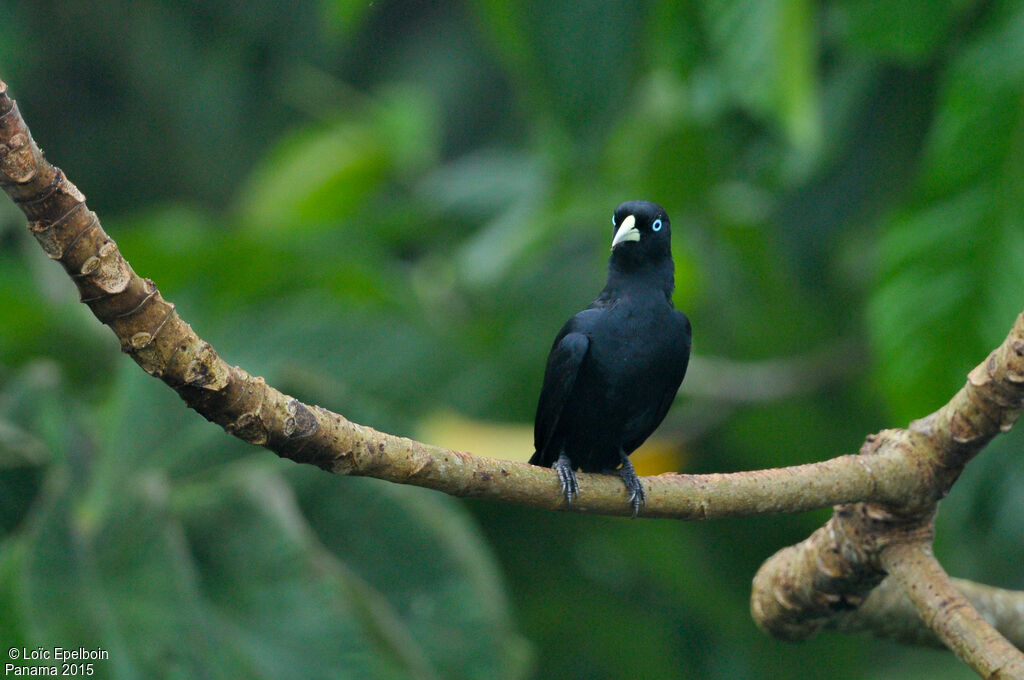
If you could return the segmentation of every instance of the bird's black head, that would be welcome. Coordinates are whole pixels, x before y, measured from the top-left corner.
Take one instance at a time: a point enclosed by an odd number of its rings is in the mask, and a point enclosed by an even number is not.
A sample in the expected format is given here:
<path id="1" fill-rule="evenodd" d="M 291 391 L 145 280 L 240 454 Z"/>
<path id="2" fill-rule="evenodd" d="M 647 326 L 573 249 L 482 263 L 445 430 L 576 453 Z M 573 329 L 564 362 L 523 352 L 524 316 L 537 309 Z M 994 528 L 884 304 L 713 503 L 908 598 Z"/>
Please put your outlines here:
<path id="1" fill-rule="evenodd" d="M 613 216 L 614 235 L 612 242 L 612 258 L 624 264 L 638 264 L 644 262 L 658 262 L 665 259 L 671 259 L 670 236 L 670 221 L 664 209 L 656 203 L 640 200 L 621 203 L 616 209 Z"/>

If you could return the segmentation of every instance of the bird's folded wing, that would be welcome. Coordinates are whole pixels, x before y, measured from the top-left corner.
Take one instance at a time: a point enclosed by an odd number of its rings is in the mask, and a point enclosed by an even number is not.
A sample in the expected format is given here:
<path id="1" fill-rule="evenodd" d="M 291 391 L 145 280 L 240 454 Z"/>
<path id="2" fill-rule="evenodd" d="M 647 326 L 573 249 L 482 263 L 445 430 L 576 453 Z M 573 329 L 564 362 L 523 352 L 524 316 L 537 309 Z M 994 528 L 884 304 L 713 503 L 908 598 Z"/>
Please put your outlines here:
<path id="1" fill-rule="evenodd" d="M 558 457 L 558 451 L 550 451 L 549 447 L 563 409 L 571 394 L 578 374 L 588 350 L 589 342 L 587 336 L 579 332 L 569 332 L 560 338 L 553 347 L 548 359 L 535 422 L 535 451 L 530 463 L 550 466 Z"/>

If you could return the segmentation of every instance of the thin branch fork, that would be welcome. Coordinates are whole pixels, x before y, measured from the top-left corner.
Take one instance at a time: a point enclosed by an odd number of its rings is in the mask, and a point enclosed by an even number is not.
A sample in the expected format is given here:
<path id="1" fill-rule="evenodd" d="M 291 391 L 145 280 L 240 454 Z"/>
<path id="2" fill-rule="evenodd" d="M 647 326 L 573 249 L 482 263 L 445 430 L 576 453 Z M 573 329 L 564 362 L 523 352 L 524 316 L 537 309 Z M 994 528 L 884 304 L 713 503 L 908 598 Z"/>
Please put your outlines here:
<path id="1" fill-rule="evenodd" d="M 311 464 L 337 474 L 363 476 L 426 487 L 457 496 L 473 496 L 555 510 L 567 509 L 553 470 L 515 462 L 485 458 L 379 432 L 318 406 L 304 404 L 223 360 L 177 313 L 151 280 L 138 277 L 87 206 L 83 195 L 59 170 L 43 158 L 4 82 L 0 79 L 0 185 L 29 219 L 29 229 L 48 256 L 61 264 L 79 288 L 82 302 L 117 335 L 122 350 L 145 370 L 175 390 L 191 408 L 238 438 L 300 463 Z M 800 639 L 861 605 L 891 569 L 895 582 L 908 589 L 911 584 L 901 574 L 900 548 L 913 535 L 915 545 L 928 545 L 937 500 L 946 494 L 965 465 L 993 437 L 1012 426 L 1024 401 L 1024 314 L 1016 320 L 1005 342 L 970 374 L 967 385 L 944 407 L 904 429 L 884 431 L 869 437 L 859 453 L 801 466 L 726 474 L 693 475 L 665 474 L 644 479 L 648 502 L 643 516 L 691 520 L 837 507 L 833 519 L 802 543 L 779 552 L 762 566 L 754 582 L 751 607 L 758 624 L 777 637 Z M 581 495 L 572 510 L 624 516 L 631 511 L 617 477 L 580 473 Z M 930 601 L 909 595 L 930 626 L 962 657 L 968 658 L 943 628 L 951 610 L 936 611 Z M 998 668 L 1015 674 L 1022 661 L 985 632 L 971 641 L 1013 658 L 995 665 L 969 663 L 979 669 Z M 965 600 L 956 607 L 957 617 L 982 620 Z M 942 582 L 935 566 L 917 571 L 931 582 Z"/>

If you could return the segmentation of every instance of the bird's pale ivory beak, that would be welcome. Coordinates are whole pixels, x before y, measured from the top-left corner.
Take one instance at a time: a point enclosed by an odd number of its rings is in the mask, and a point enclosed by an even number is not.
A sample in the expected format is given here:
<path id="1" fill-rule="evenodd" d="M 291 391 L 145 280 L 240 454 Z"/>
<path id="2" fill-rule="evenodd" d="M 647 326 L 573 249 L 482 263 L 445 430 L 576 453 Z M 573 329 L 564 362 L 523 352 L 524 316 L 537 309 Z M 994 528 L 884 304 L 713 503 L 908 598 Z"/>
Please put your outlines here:
<path id="1" fill-rule="evenodd" d="M 636 221 L 634 215 L 628 215 L 622 222 L 615 234 L 610 248 L 614 249 L 620 243 L 628 241 L 639 241 L 641 237 L 639 230 L 635 226 Z"/>

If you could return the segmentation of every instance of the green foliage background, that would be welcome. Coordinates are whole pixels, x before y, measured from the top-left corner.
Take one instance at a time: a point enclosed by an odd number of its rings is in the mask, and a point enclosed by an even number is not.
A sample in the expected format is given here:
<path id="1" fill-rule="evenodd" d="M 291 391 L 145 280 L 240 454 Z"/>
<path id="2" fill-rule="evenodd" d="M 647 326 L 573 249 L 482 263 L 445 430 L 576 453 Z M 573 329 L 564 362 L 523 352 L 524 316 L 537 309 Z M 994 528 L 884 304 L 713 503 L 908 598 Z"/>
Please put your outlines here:
<path id="1" fill-rule="evenodd" d="M 1024 5 L 1010 0 L 712 0 L 678 3 L 542 1 L 227 2 L 0 0 L 0 68 L 41 146 L 84 192 L 127 257 L 225 357 L 294 395 L 386 431 L 411 435 L 438 410 L 529 426 L 549 341 L 564 319 L 590 301 L 602 284 L 611 210 L 622 200 L 646 196 L 665 205 L 674 221 L 678 305 L 690 313 L 697 355 L 737 361 L 739 383 L 696 371 L 664 427 L 684 472 L 725 471 L 807 462 L 857 450 L 865 434 L 926 414 L 945 401 L 1004 334 L 1024 301 Z M 0 201 L 0 644 L 106 648 L 97 677 L 124 678 L 900 678 L 971 677 L 949 654 L 827 633 L 799 646 L 779 643 L 757 632 L 748 614 L 749 578 L 770 553 L 807 535 L 828 513 L 692 524 L 596 518 L 451 499 L 436 493 L 309 471 L 233 441 L 120 355 L 115 340 L 75 299 L 72 285 L 28 237 L 20 213 Z M 978 458 L 942 507 L 937 551 L 955 575 L 1022 588 L 1024 478 L 1014 458 L 1022 439 L 1012 432 Z M 796 393 L 743 381 L 745 362 L 795 361 L 824 356 Z"/>

